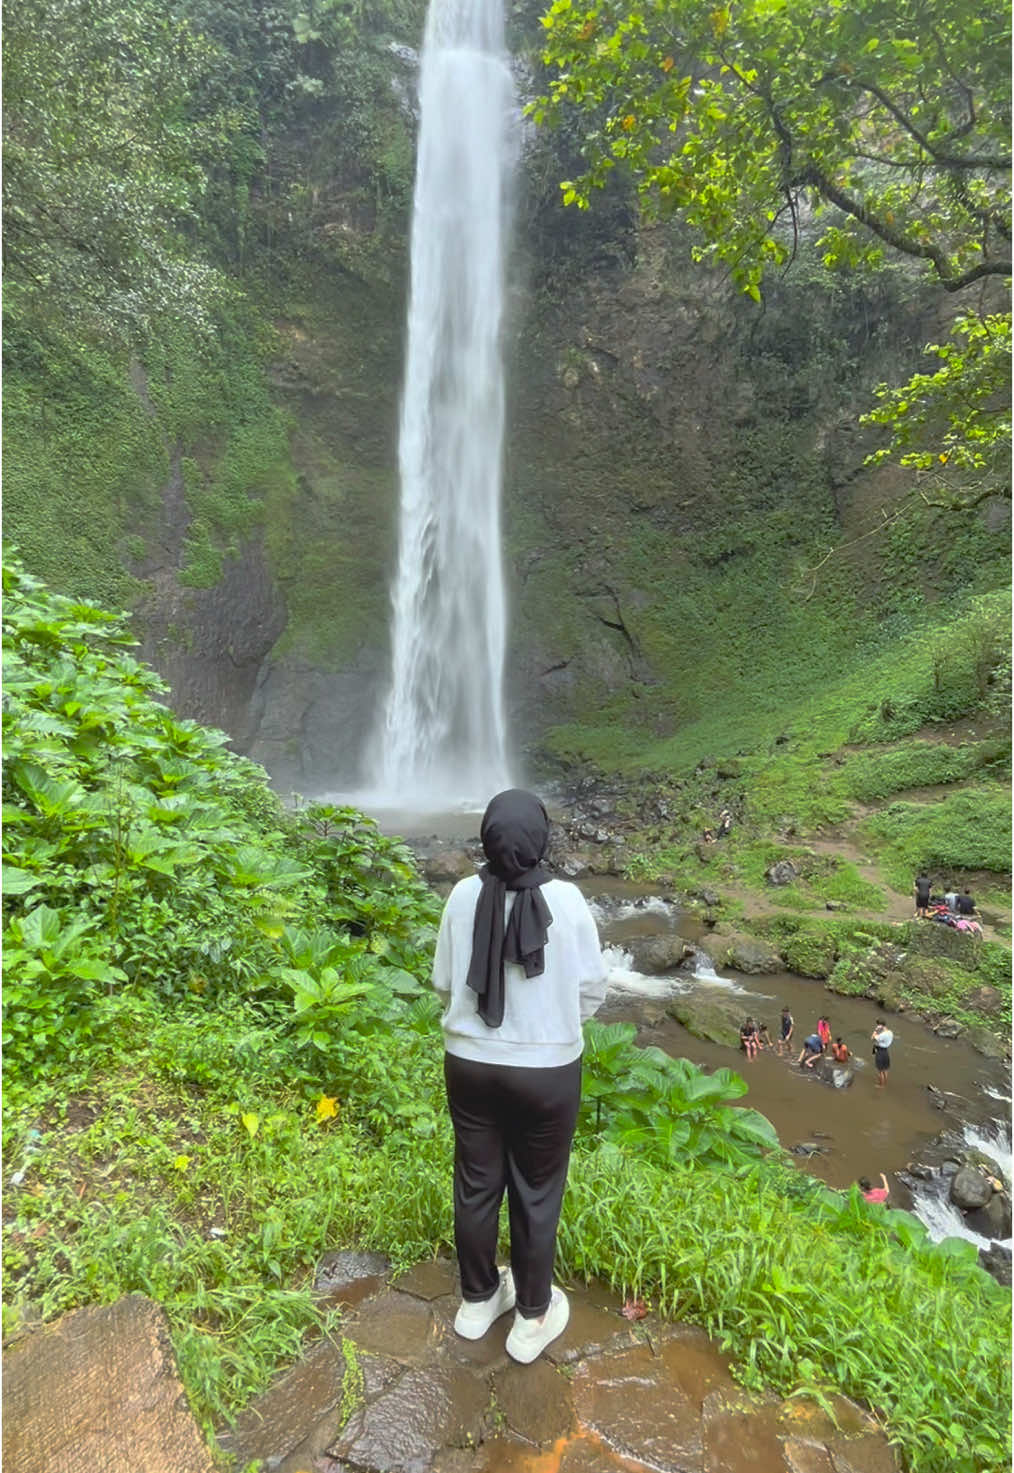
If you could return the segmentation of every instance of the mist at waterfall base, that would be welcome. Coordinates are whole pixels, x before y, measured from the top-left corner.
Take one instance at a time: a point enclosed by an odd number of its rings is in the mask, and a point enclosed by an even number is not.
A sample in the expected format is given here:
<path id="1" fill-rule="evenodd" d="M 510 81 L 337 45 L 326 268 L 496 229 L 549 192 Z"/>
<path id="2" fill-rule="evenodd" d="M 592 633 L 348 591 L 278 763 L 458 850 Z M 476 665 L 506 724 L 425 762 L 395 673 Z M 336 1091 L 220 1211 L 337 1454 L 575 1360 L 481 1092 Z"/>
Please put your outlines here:
<path id="1" fill-rule="evenodd" d="M 482 809 L 492 794 L 510 785 L 503 700 L 506 622 L 500 527 L 504 416 L 502 337 L 511 188 L 518 146 L 518 106 L 503 36 L 502 0 L 430 0 L 420 68 L 420 122 L 411 237 L 411 280 L 399 445 L 400 503 L 398 567 L 392 590 L 392 669 L 390 686 L 366 756 L 367 791 L 357 795 L 366 807 L 423 812 Z"/>

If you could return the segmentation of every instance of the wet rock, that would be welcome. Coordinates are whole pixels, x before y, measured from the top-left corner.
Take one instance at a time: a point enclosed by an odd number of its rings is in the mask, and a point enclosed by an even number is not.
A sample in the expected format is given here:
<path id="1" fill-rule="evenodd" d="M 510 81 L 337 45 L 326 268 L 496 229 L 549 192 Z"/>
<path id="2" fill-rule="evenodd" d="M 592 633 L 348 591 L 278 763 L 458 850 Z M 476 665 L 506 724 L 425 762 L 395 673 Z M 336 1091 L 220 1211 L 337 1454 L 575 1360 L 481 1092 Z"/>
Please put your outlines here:
<path id="1" fill-rule="evenodd" d="M 1004 1059 L 1010 1055 L 1010 1044 L 992 1033 L 989 1029 L 982 1025 L 972 1025 L 967 1028 L 966 1035 L 967 1040 L 977 1052 L 990 1059 Z"/>
<path id="2" fill-rule="evenodd" d="M 745 1454 L 748 1447 L 750 1461 L 756 1469 L 773 1470 L 784 1469 L 783 1444 L 778 1423 L 779 1405 L 773 1398 L 766 1406 L 758 1397 L 748 1397 L 741 1393 L 713 1392 L 706 1399 L 703 1409 L 703 1431 L 708 1473 L 741 1473 L 747 1464 Z"/>
<path id="3" fill-rule="evenodd" d="M 788 1473 L 836 1473 L 830 1454 L 826 1447 L 805 1441 L 789 1438 L 783 1443 L 783 1456 Z"/>
<path id="4" fill-rule="evenodd" d="M 765 872 L 765 877 L 769 884 L 776 887 L 788 886 L 794 882 L 798 874 L 796 867 L 788 860 L 780 860 L 768 868 Z"/>
<path id="5" fill-rule="evenodd" d="M 241 1468 L 257 1460 L 275 1466 L 302 1443 L 316 1424 L 327 1421 L 323 1443 L 337 1430 L 343 1388 L 347 1367 L 340 1349 L 329 1340 L 323 1340 L 313 1347 L 307 1356 L 274 1380 L 266 1391 L 245 1410 L 233 1428 L 219 1432 L 217 1438 L 220 1448 L 234 1457 Z"/>
<path id="6" fill-rule="evenodd" d="M 378 1253 L 351 1251 L 325 1253 L 318 1265 L 312 1291 L 332 1303 L 356 1303 L 380 1289 L 390 1268 L 390 1262 L 385 1256 Z"/>
<path id="7" fill-rule="evenodd" d="M 1011 1249 L 1002 1244 L 994 1242 L 989 1248 L 979 1249 L 979 1261 L 983 1268 L 1001 1284 L 1010 1287 L 1012 1283 L 1012 1256 Z"/>
<path id="8" fill-rule="evenodd" d="M 212 1461 L 186 1401 L 173 1358 L 166 1317 L 161 1307 L 138 1293 L 106 1306 L 90 1306 L 74 1311 L 20 1339 L 4 1353 L 2 1450 L 4 1466 L 21 1473 L 191 1473 L 212 1473 Z"/>
<path id="9" fill-rule="evenodd" d="M 949 1039 L 956 1038 L 962 1035 L 964 1031 L 963 1025 L 951 1018 L 944 1018 L 934 1025 L 933 1030 L 940 1037 Z"/>
<path id="10" fill-rule="evenodd" d="M 970 1210 L 984 1207 L 989 1201 L 993 1193 L 993 1188 L 980 1172 L 963 1166 L 955 1175 L 951 1182 L 949 1195 L 951 1202 L 963 1210 Z"/>
<path id="11" fill-rule="evenodd" d="M 709 956 L 716 966 L 727 966 L 748 974 L 769 975 L 783 971 L 783 962 L 778 950 L 766 942 L 740 934 L 717 931 L 711 935 L 701 938 L 696 945 Z"/>
<path id="12" fill-rule="evenodd" d="M 812 1075 L 825 1085 L 838 1089 L 845 1089 L 852 1085 L 855 1075 L 855 1064 L 849 1063 L 843 1065 L 836 1063 L 832 1057 L 825 1055 L 818 1058 L 812 1069 L 808 1068 L 802 1072 Z"/>
<path id="13" fill-rule="evenodd" d="M 357 1318 L 349 1323 L 346 1333 L 357 1345 L 374 1354 L 385 1355 L 410 1364 L 419 1364 L 429 1356 L 439 1334 L 435 1320 L 428 1304 L 410 1295 L 389 1290 L 361 1305 Z"/>
<path id="14" fill-rule="evenodd" d="M 700 992 L 692 996 L 678 996 L 670 999 L 665 1008 L 669 1015 L 684 1026 L 693 1036 L 735 1049 L 739 1048 L 739 1030 L 744 1018 L 743 1006 L 725 998 L 709 997 Z"/>
<path id="15" fill-rule="evenodd" d="M 700 1415 L 703 1398 L 689 1393 L 672 1378 L 678 1364 L 679 1346 L 675 1345 L 656 1357 L 645 1347 L 583 1362 L 575 1373 L 573 1385 L 574 1404 L 581 1422 L 611 1451 L 641 1460 L 660 1473 L 708 1473 Z"/>
<path id="16" fill-rule="evenodd" d="M 1006 1193 L 994 1192 L 987 1203 L 981 1208 L 969 1212 L 965 1220 L 968 1227 L 985 1237 L 995 1240 L 1005 1240 L 1011 1238 L 1012 1228 L 1012 1215 L 1010 1198 Z"/>
<path id="17" fill-rule="evenodd" d="M 425 1301 L 431 1301 L 446 1295 L 456 1295 L 458 1286 L 456 1267 L 450 1259 L 438 1259 L 417 1264 L 397 1278 L 391 1287 Z"/>
<path id="18" fill-rule="evenodd" d="M 570 1297 L 570 1318 L 564 1334 L 546 1350 L 546 1357 L 556 1364 L 562 1365 L 608 1351 L 627 1348 L 637 1343 L 637 1339 L 628 1323 L 617 1314 L 614 1302 L 596 1302 L 595 1291 L 590 1289 L 587 1293 Z"/>
<path id="19" fill-rule="evenodd" d="M 497 1410 L 505 1420 L 508 1428 L 539 1447 L 547 1446 L 570 1431 L 574 1422 L 570 1383 L 561 1371 L 541 1357 L 530 1365 L 523 1366 L 512 1363 L 494 1376 L 493 1387 Z"/>
<path id="20" fill-rule="evenodd" d="M 775 948 L 764 942 L 750 938 L 735 937 L 730 940 L 727 952 L 727 964 L 738 971 L 752 975 L 771 975 L 782 971 L 782 961 L 779 953 Z"/>
<path id="21" fill-rule="evenodd" d="M 694 948 L 678 936 L 655 936 L 629 942 L 634 970 L 648 976 L 668 974 L 677 970 L 683 962 L 694 955 Z"/>
<path id="22" fill-rule="evenodd" d="M 421 1367 L 408 1370 L 390 1390 L 355 1412 L 344 1429 L 327 1449 L 328 1456 L 352 1465 L 359 1473 L 427 1473 L 440 1449 L 466 1446 L 478 1442 L 488 1399 L 485 1383 L 467 1370 L 450 1367 Z"/>
<path id="23" fill-rule="evenodd" d="M 789 1149 L 792 1154 L 803 1157 L 809 1157 L 820 1154 L 828 1154 L 828 1148 L 814 1141 L 804 1141 L 791 1146 Z"/>

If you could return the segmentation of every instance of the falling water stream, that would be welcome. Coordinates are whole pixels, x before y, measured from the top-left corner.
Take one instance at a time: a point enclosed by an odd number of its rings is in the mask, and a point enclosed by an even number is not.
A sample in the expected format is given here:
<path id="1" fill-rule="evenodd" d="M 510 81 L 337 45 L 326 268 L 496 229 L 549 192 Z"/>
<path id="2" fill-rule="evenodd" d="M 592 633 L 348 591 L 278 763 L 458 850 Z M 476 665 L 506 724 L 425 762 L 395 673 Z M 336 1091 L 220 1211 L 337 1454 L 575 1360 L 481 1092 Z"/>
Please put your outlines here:
<path id="1" fill-rule="evenodd" d="M 393 587 L 392 680 L 374 744 L 373 783 L 387 799 L 424 811 L 470 801 L 484 805 L 490 794 L 508 784 L 503 694 L 505 615 L 500 539 L 500 503 L 504 418 L 504 389 L 501 345 L 505 284 L 505 254 L 518 131 L 515 89 L 504 45 L 501 0 L 430 0 L 421 61 L 419 135 L 411 245 L 411 283 L 399 448 L 401 499 L 398 567 Z"/>

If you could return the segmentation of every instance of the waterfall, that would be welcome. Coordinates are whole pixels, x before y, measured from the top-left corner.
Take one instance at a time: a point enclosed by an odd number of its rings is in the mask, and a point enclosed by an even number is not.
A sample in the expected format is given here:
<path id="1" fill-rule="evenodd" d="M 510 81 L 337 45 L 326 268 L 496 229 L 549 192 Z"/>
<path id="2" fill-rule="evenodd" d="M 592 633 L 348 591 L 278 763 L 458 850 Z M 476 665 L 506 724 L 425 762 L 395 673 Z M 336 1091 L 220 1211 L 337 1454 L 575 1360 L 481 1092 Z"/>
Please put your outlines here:
<path id="1" fill-rule="evenodd" d="M 504 393 L 501 343 L 505 288 L 505 247 L 518 132 L 516 96 L 504 44 L 501 0 L 430 0 L 421 61 L 420 122 L 411 240 L 411 280 L 399 445 L 400 501 L 399 560 L 393 587 L 392 680 L 375 743 L 374 781 L 392 799 L 427 810 L 471 800 L 482 806 L 493 793 L 508 785 L 503 691 L 505 608 L 500 541 L 500 503 L 504 417 Z"/>

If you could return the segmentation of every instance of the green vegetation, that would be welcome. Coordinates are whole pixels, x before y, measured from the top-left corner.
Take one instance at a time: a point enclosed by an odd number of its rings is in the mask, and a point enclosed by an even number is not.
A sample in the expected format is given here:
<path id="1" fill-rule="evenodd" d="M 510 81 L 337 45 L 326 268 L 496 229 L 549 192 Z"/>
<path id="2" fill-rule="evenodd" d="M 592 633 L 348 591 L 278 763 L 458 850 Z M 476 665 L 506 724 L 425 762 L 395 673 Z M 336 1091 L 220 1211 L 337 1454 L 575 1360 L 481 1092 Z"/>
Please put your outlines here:
<path id="1" fill-rule="evenodd" d="M 1010 274 L 1010 15 L 1003 5 L 906 1 L 885 15 L 877 0 L 825 6 L 815 27 L 813 7 L 801 0 L 756 0 L 734 7 L 703 0 L 665 0 L 649 14 L 612 0 L 555 0 L 544 19 L 549 95 L 531 104 L 535 118 L 577 127 L 582 144 L 579 176 L 561 184 L 564 202 L 584 208 L 617 168 L 635 178 L 643 200 L 660 215 L 680 214 L 697 235 L 696 257 L 724 263 L 734 283 L 759 303 L 765 274 L 792 261 L 815 220 L 818 252 L 827 268 L 881 265 L 885 257 L 916 263 L 952 294 Z M 871 420 L 891 427 L 892 444 L 869 458 L 875 463 L 892 453 L 921 474 L 932 502 L 964 507 L 1010 493 L 1010 316 L 991 312 L 987 297 L 962 311 L 949 342 L 929 349 L 943 364 L 936 373 L 916 375 L 895 392 L 882 387 Z M 961 76 L 961 103 L 952 90 Z"/>
<path id="2" fill-rule="evenodd" d="M 341 1326 L 313 1303 L 313 1265 L 335 1244 L 382 1248 L 400 1266 L 450 1245 L 450 1128 L 442 1102 L 437 999 L 425 988 L 436 908 L 405 850 L 352 810 L 315 806 L 284 814 L 255 766 L 227 752 L 221 735 L 178 720 L 158 702 L 159 681 L 131 658 L 123 625 L 93 606 L 48 594 L 15 563 L 5 571 L 5 969 L 6 1124 L 5 1327 L 139 1290 L 165 1305 L 186 1390 L 206 1429 L 230 1420 L 312 1336 Z M 561 1269 L 604 1279 L 718 1335 L 747 1383 L 820 1394 L 837 1387 L 876 1408 L 916 1473 L 976 1473 L 1007 1458 L 1007 1292 L 982 1272 L 968 1243 L 930 1244 L 916 1220 L 822 1188 L 783 1165 L 771 1126 L 756 1112 L 729 1107 L 746 1085 L 728 1069 L 710 1075 L 631 1042 L 632 1029 L 588 1024 L 585 1098 L 561 1235 Z M 818 1325 L 809 1287 L 818 1275 L 828 1297 Z M 350 1354 L 345 1411 L 359 1395 Z"/>
<path id="3" fill-rule="evenodd" d="M 989 769 L 995 776 L 1004 776 L 1010 769 L 1010 743 L 1000 738 L 974 741 L 954 746 L 923 741 L 902 742 L 887 750 L 846 758 L 842 778 L 844 787 L 849 796 L 865 803 L 884 799 L 905 790 L 956 783 Z"/>
<path id="4" fill-rule="evenodd" d="M 1009 785 L 1001 784 L 948 794 L 931 804 L 894 803 L 867 821 L 866 828 L 884 841 L 883 857 L 900 886 L 903 877 L 923 866 L 947 876 L 966 871 L 987 870 L 999 875 L 1010 872 L 1011 795 Z"/>

